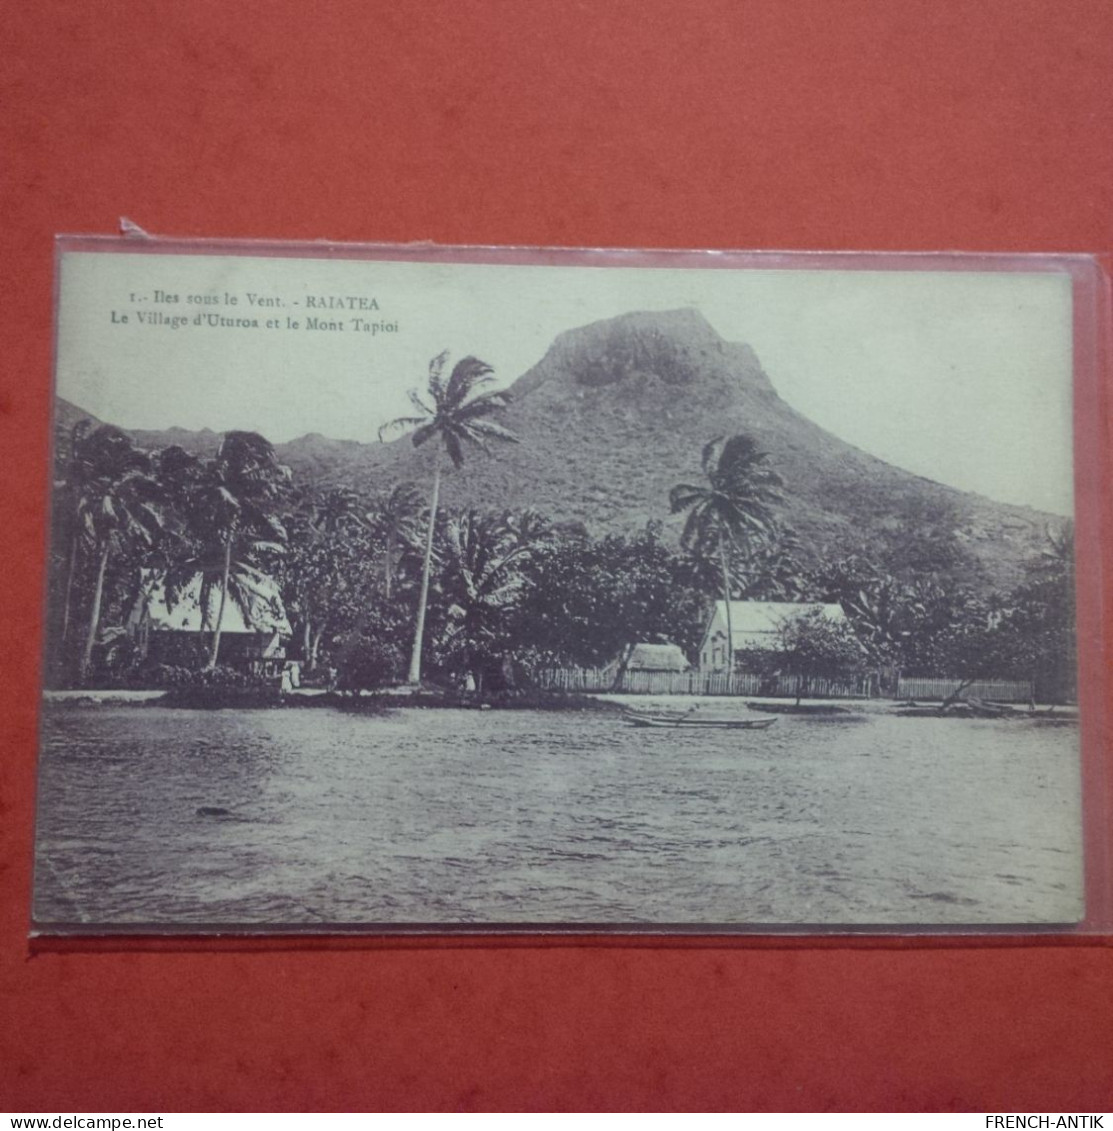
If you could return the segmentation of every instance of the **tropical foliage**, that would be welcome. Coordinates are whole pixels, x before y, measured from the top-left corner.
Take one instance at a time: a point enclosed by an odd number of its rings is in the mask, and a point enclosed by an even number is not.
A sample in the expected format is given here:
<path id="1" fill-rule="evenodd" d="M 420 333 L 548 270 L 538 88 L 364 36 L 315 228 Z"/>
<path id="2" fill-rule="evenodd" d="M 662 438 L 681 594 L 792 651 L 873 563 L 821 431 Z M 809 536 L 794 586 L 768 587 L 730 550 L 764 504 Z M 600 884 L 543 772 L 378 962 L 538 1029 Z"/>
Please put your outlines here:
<path id="1" fill-rule="evenodd" d="M 512 614 L 520 604 L 527 585 L 526 569 L 534 553 L 543 545 L 547 532 L 543 525 L 532 522 L 532 516 L 490 516 L 471 510 L 449 519 L 446 531 L 443 593 L 447 621 L 443 636 L 443 659 L 451 666 L 461 667 L 469 676 L 475 689 L 482 690 L 486 674 L 514 649 L 510 632 Z"/>
<path id="2" fill-rule="evenodd" d="M 204 688 L 248 677 L 222 639 L 232 607 L 252 624 L 266 605 L 271 619 L 289 618 L 293 634 L 285 646 L 310 679 L 349 691 L 415 680 L 492 694 L 528 685 L 546 667 L 608 668 L 618 683 L 637 643 L 677 643 L 694 663 L 712 603 L 721 598 L 840 603 L 848 619 L 833 622 L 811 613 L 785 620 L 777 648 L 761 656 L 737 655 L 738 666 L 796 676 L 802 694 L 817 681 L 876 672 L 887 690 L 899 675 L 1033 679 L 1039 697 L 1057 701 L 1074 695 L 1074 571 L 1070 527 L 1049 531 L 1046 548 L 1013 591 L 994 593 L 973 584 L 948 546 L 934 558 L 928 541 L 912 539 L 897 553 L 899 538 L 815 565 L 778 514 L 783 483 L 754 439 L 743 435 L 711 440 L 700 453 L 704 482 L 680 482 L 640 534 L 594 536 L 582 527 L 556 524 L 535 510 L 489 512 L 444 508 L 439 497 L 442 466 L 466 474 L 465 452 L 514 439 L 498 418 L 506 395 L 490 388 L 490 367 L 470 356 L 451 368 L 442 354 L 430 364 L 427 391 L 414 395 L 415 415 L 394 423 L 432 454 L 429 498 L 414 484 L 383 482 L 364 492 L 344 483 L 295 482 L 263 436 L 231 431 L 208 459 L 174 446 L 144 452 L 121 430 L 82 422 L 59 440 L 55 490 L 49 678 L 55 686 L 120 684 Z M 155 657 L 147 654 L 142 630 L 145 610 L 159 593 L 171 608 L 194 602 L 193 630 Z M 667 535 L 668 513 L 684 516 L 679 538 Z M 946 518 L 924 513 L 927 528 Z"/>
<path id="3" fill-rule="evenodd" d="M 784 673 L 797 677 L 797 704 L 810 690 L 816 679 L 836 680 L 857 674 L 864 665 L 866 652 L 849 622 L 828 618 L 821 609 L 812 609 L 784 621 L 779 628 L 779 645 L 776 655 Z"/>
<path id="4" fill-rule="evenodd" d="M 159 511 L 160 485 L 153 475 L 151 457 L 135 448 L 124 432 L 104 425 L 91 433 L 75 432 L 67 487 L 72 508 L 71 559 L 64 609 L 65 620 L 68 625 L 73 576 L 79 552 L 96 565 L 86 633 L 79 664 L 79 679 L 84 680 L 88 673 L 100 623 L 109 559 L 114 554 L 121 558 L 131 550 L 151 549 L 163 528 Z"/>
<path id="5" fill-rule="evenodd" d="M 279 516 L 289 472 L 279 464 L 272 445 L 257 433 L 234 431 L 225 436 L 215 457 L 192 465 L 185 459 L 175 457 L 175 491 L 184 517 L 184 541 L 191 551 L 173 563 L 166 573 L 167 606 L 173 608 L 187 591 L 197 589 L 202 632 L 211 630 L 212 640 L 207 666 L 211 670 L 217 665 L 227 603 L 230 599 L 250 618 L 257 603 L 269 600 L 267 563 L 285 552 L 287 533 Z"/>
<path id="6" fill-rule="evenodd" d="M 689 584 L 687 558 L 666 545 L 652 528 L 633 538 L 613 534 L 596 540 L 580 534 L 559 538 L 542 547 L 532 558 L 529 581 L 517 619 L 516 638 L 528 647 L 529 659 L 538 666 L 575 665 L 600 667 L 617 658 L 627 658 L 634 644 L 662 640 L 678 643 L 692 656 L 698 646 L 705 604 L 703 596 Z"/>
<path id="7" fill-rule="evenodd" d="M 708 485 L 681 483 L 672 488 L 668 499 L 672 513 L 687 513 L 680 544 L 699 561 L 706 562 L 717 555 L 722 577 L 722 594 L 727 614 L 727 647 L 728 669 L 734 668 L 731 653 L 733 635 L 731 619 L 732 577 L 739 552 L 748 552 L 750 562 L 756 561 L 758 548 L 772 540 L 776 529 L 774 508 L 781 500 L 782 479 L 767 464 L 768 457 L 750 436 L 739 434 L 726 439 L 720 437 L 705 444 L 700 462 Z"/>
<path id="8" fill-rule="evenodd" d="M 508 404 L 507 394 L 485 388 L 493 381 L 493 370 L 488 364 L 469 355 L 456 363 L 447 379 L 444 374 L 448 359 L 447 350 L 433 358 L 429 366 L 426 394 L 411 389 L 410 400 L 417 414 L 395 419 L 380 429 L 380 438 L 389 431 L 412 428 L 412 444 L 419 448 L 431 441 L 443 448 L 455 469 L 463 467 L 465 446 L 472 443 L 487 451 L 489 441 L 517 442 L 517 437 L 491 417 Z M 408 680 L 413 686 L 421 683 L 422 654 L 440 484 L 441 464 L 435 449 L 433 486 L 431 491 L 424 558 Z"/>

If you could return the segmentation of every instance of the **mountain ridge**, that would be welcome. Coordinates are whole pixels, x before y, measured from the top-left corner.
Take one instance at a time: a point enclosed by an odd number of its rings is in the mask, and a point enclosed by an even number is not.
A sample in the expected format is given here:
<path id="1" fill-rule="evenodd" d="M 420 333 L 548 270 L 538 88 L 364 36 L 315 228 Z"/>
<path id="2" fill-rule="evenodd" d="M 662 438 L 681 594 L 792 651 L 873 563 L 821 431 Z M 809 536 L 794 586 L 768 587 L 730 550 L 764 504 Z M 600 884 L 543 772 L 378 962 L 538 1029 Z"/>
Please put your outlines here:
<path id="1" fill-rule="evenodd" d="M 784 518 L 798 534 L 805 558 L 815 561 L 859 551 L 873 539 L 899 538 L 902 530 L 951 532 L 990 581 L 1005 588 L 1021 579 L 1023 562 L 1041 549 L 1047 527 L 1064 519 L 950 487 L 886 462 L 824 430 L 782 399 L 749 344 L 725 341 L 696 309 L 685 308 L 660 312 L 636 311 L 559 333 L 540 361 L 508 387 L 510 402 L 499 419 L 521 442 L 498 445 L 493 458 L 472 449 L 462 472 L 442 476 L 444 505 L 516 510 L 531 505 L 558 521 L 581 524 L 593 533 L 632 532 L 655 520 L 673 541 L 679 536 L 681 517 L 668 514 L 668 491 L 676 482 L 701 480 L 700 452 L 716 436 L 748 431 L 768 454 L 769 464 L 786 480 Z M 308 434 L 275 446 L 282 461 L 319 486 L 349 485 L 372 494 L 403 480 L 426 481 L 430 474 L 430 449 L 414 449 L 407 437 L 371 445 Z M 126 430 L 145 448 L 177 443 L 205 456 L 217 450 L 219 433 L 172 430 Z M 82 411 L 68 404 L 58 423 Z"/>

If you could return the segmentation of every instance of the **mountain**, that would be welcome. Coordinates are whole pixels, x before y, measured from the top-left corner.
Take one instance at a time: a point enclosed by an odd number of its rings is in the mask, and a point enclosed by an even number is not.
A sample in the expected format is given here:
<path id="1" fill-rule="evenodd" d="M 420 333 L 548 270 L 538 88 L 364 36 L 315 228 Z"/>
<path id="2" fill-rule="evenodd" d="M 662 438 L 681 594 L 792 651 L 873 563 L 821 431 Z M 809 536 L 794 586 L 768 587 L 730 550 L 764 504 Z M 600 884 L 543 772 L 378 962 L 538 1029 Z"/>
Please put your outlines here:
<path id="1" fill-rule="evenodd" d="M 784 519 L 798 533 L 804 558 L 815 560 L 861 549 L 878 540 L 899 544 L 916 538 L 947 538 L 963 549 L 970 571 L 1005 588 L 1020 580 L 1022 562 L 1040 550 L 1048 524 L 1059 525 L 1062 519 L 950 488 L 892 466 L 825 431 L 781 400 L 749 345 L 725 342 L 698 312 L 688 309 L 657 313 L 637 312 L 559 334 L 543 359 L 510 387 L 511 404 L 499 419 L 519 437 L 519 444 L 499 444 L 491 456 L 470 450 L 463 470 L 443 476 L 442 499 L 449 508 L 470 505 L 491 509 L 535 507 L 556 520 L 581 523 L 593 532 L 632 532 L 658 519 L 669 537 L 678 537 L 682 519 L 668 513 L 668 490 L 678 482 L 699 482 L 701 449 L 713 437 L 747 431 L 769 455 L 769 463 L 786 481 Z M 428 449 L 414 449 L 407 436 L 386 444 L 361 444 L 308 435 L 277 447 L 297 476 L 326 486 L 343 482 L 373 493 L 402 480 L 429 481 Z M 206 455 L 217 447 L 216 433 L 134 432 L 137 442 L 150 447 L 174 443 Z"/>
<path id="2" fill-rule="evenodd" d="M 192 431 L 178 427 L 161 430 L 124 429 L 140 447 L 150 450 L 177 445 L 199 456 L 211 456 L 218 450 L 222 434 L 206 429 Z M 65 451 L 67 438 L 79 421 L 88 420 L 95 426 L 107 423 L 61 397 L 55 397 L 54 424 L 57 451 Z"/>

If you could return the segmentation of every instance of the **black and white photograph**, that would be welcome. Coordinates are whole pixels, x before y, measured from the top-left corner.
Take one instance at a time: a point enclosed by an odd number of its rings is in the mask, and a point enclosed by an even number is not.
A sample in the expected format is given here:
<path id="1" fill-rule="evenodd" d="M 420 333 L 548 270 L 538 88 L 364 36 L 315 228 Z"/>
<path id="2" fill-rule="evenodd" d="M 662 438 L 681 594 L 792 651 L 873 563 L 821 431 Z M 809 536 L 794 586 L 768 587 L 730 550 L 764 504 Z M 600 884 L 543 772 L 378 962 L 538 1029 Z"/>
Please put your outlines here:
<path id="1" fill-rule="evenodd" d="M 1075 925 L 1085 917 L 1075 601 L 1072 280 L 1067 270 L 915 263 L 823 265 L 818 257 L 570 256 L 524 252 L 441 254 L 133 248 L 109 240 L 105 249 L 63 245 L 58 258 L 54 442 L 33 913 L 37 933 L 559 929 L 692 930 L 981 929 Z"/>

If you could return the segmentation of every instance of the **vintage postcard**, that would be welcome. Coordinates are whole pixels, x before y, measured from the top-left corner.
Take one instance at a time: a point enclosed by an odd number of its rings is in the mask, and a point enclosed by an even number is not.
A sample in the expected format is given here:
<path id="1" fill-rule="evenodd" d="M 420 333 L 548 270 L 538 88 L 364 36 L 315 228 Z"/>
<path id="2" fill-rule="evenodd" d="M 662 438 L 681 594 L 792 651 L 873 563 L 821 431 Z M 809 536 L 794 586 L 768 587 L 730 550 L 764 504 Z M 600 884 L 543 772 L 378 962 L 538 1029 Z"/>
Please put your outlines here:
<path id="1" fill-rule="evenodd" d="M 777 257 L 192 245 L 74 240 L 60 244 L 52 520 L 33 919 L 37 932 L 521 928 L 710 930 L 987 928 L 1076 924 L 1085 917 L 1075 630 L 1072 273 L 1053 262 Z"/>

